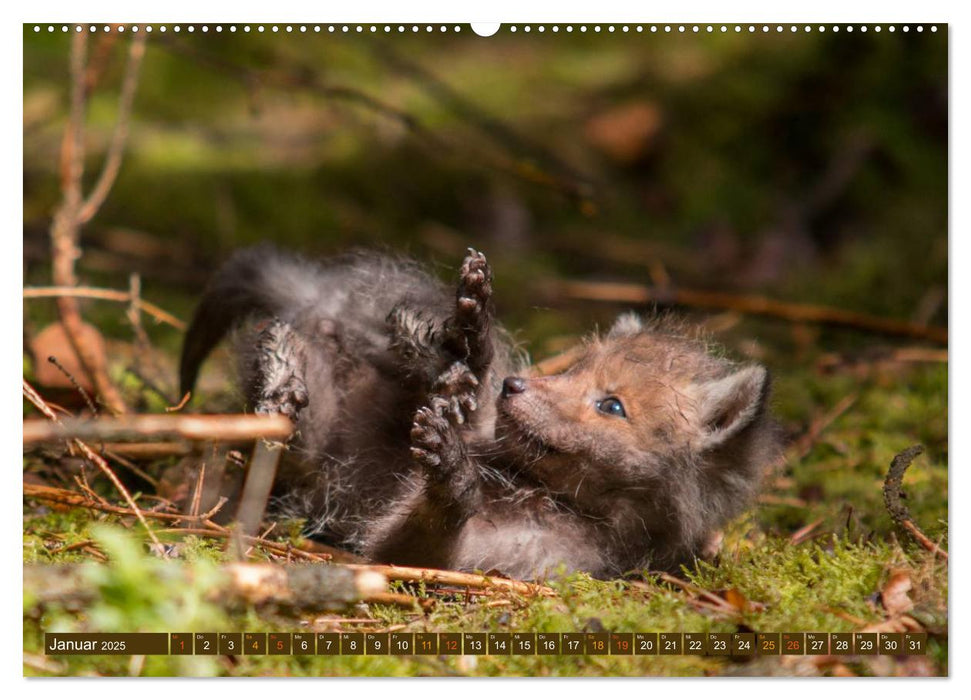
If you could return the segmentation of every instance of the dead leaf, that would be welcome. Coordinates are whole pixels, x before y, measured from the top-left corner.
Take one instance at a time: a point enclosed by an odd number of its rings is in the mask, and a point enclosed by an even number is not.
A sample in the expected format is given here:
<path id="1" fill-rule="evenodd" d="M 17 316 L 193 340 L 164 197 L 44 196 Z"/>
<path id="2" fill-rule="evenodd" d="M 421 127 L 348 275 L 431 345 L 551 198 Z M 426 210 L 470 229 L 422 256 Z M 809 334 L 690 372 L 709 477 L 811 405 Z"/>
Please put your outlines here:
<path id="1" fill-rule="evenodd" d="M 662 124 L 662 117 L 659 108 L 651 102 L 638 101 L 616 107 L 596 115 L 587 122 L 585 129 L 586 136 L 592 143 L 614 160 L 624 164 L 633 163 L 650 151 Z"/>
<path id="2" fill-rule="evenodd" d="M 36 335 L 31 344 L 31 351 L 36 359 L 35 378 L 38 385 L 48 388 L 61 388 L 74 389 L 73 384 L 67 376 L 47 359 L 51 356 L 55 357 L 60 365 L 71 374 L 86 391 L 93 393 L 94 389 L 88 377 L 81 366 L 77 356 L 61 324 L 57 322 L 47 326 Z M 103 358 L 106 352 L 104 340 L 99 331 L 87 323 L 82 323 L 81 328 L 81 342 L 92 349 L 94 357 Z"/>
<path id="3" fill-rule="evenodd" d="M 913 607 L 913 603 L 908 594 L 913 586 L 908 571 L 899 570 L 892 573 L 888 581 L 881 591 L 881 601 L 888 614 L 894 617 L 910 611 Z"/>
<path id="4" fill-rule="evenodd" d="M 724 593 L 723 597 L 731 606 L 741 612 L 748 612 L 752 607 L 747 598 L 740 592 L 736 589 L 729 589 Z"/>

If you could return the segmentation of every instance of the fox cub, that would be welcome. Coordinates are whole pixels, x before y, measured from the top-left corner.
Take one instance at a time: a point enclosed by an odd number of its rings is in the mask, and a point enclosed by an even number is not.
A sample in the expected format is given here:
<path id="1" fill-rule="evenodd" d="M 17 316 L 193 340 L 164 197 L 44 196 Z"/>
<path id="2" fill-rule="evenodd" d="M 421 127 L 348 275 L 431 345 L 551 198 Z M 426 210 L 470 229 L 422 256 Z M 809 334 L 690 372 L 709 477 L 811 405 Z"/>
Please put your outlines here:
<path id="1" fill-rule="evenodd" d="M 310 535 L 385 563 L 495 572 L 535 580 L 559 571 L 583 570 L 603 579 L 645 569 L 674 569 L 698 556 L 713 533 L 750 503 L 764 468 L 778 454 L 778 437 L 767 411 L 770 381 L 764 366 L 738 365 L 716 355 L 674 323 L 623 315 L 605 335 L 588 339 L 580 356 L 564 373 L 534 377 L 493 318 L 492 273 L 484 255 L 472 250 L 461 266 L 457 288 L 451 292 L 414 262 L 376 254 L 353 254 L 317 264 L 264 246 L 239 252 L 214 274 L 186 336 L 181 363 L 182 392 L 192 389 L 201 363 L 224 334 L 235 329 L 242 387 L 253 411 L 285 413 L 297 430 L 276 486 L 276 508 L 308 519 Z"/>

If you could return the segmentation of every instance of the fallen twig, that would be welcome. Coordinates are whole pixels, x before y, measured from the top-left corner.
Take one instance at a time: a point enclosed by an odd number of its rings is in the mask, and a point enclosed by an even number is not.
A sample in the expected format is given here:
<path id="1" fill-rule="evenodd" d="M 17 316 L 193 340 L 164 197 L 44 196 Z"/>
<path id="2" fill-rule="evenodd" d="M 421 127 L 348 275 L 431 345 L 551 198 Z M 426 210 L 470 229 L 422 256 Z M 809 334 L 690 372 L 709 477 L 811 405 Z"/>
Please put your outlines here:
<path id="1" fill-rule="evenodd" d="M 134 508 L 114 505 L 88 495 L 65 489 L 23 482 L 23 496 L 67 506 L 88 508 L 102 512 L 126 516 L 137 516 L 139 512 L 143 517 L 170 522 L 199 522 L 206 523 L 219 511 L 224 503 L 225 499 L 208 512 L 196 516 L 180 513 L 172 513 L 153 510 L 139 510 L 137 514 Z M 188 533 L 187 529 L 178 532 Z M 201 534 L 211 534 L 207 531 Z"/>
<path id="2" fill-rule="evenodd" d="M 902 501 L 907 497 L 902 488 L 902 482 L 904 474 L 914 459 L 924 451 L 923 445 L 915 445 L 896 455 L 892 462 L 884 483 L 883 492 L 887 510 L 894 522 L 906 530 L 927 550 L 948 561 L 948 553 L 927 537 L 914 522 L 908 508 Z"/>
<path id="3" fill-rule="evenodd" d="M 307 561 L 320 563 L 332 561 L 332 556 L 326 553 L 318 553 L 294 546 L 288 542 L 276 542 L 258 537 L 238 534 L 232 529 L 223 527 L 211 522 L 209 512 L 198 517 L 207 527 L 188 527 L 165 529 L 158 532 L 166 534 L 192 535 L 222 539 L 228 539 L 234 537 L 240 537 L 243 543 L 260 547 L 274 555 L 283 557 L 290 556 Z M 193 520 L 193 518 L 186 516 L 181 516 L 183 520 Z M 220 507 L 225 500 L 221 498 Z"/>
<path id="4" fill-rule="evenodd" d="M 182 523 L 202 525 L 205 527 L 191 527 L 165 528 L 158 530 L 157 534 L 193 535 L 221 539 L 227 539 L 233 536 L 233 530 L 213 523 L 212 519 L 221 509 L 226 502 L 226 498 L 221 498 L 217 504 L 206 512 L 196 515 L 149 510 L 140 511 L 145 518 L 158 520 L 174 525 Z M 108 503 L 74 491 L 24 482 L 23 487 L 23 497 L 33 498 L 47 502 L 73 507 L 81 507 L 122 516 L 136 516 L 134 509 Z M 278 556 L 291 555 L 299 559 L 314 562 L 328 562 L 336 557 L 327 551 L 312 551 L 294 546 L 286 542 L 275 542 L 257 537 L 245 535 L 241 537 L 245 543 L 258 546 Z"/>
<path id="5" fill-rule="evenodd" d="M 128 491 L 102 457 L 94 452 L 89 446 L 80 439 L 72 438 L 71 443 L 77 447 L 88 460 L 94 464 L 105 474 L 128 503 L 134 514 L 142 524 L 161 556 L 166 557 L 164 549 L 149 525 L 141 511 Z M 61 421 L 43 399 L 26 380 L 23 380 L 23 395 L 56 425 L 60 425 Z"/>
<path id="6" fill-rule="evenodd" d="M 423 582 L 427 584 L 442 584 L 462 586 L 471 586 L 481 589 L 502 589 L 525 595 L 555 596 L 555 592 L 549 586 L 504 578 L 465 573 L 454 571 L 388 565 L 350 564 L 346 568 L 360 571 L 369 570 L 380 574 L 391 580 L 414 582 Z"/>
<path id="7" fill-rule="evenodd" d="M 47 358 L 48 362 L 55 366 L 68 380 L 84 401 L 91 412 L 92 416 L 99 417 L 99 411 L 88 393 L 78 381 L 58 360 L 55 356 L 52 355 Z"/>
<path id="8" fill-rule="evenodd" d="M 673 287 L 662 288 L 630 283 L 608 283 L 568 281 L 555 283 L 555 292 L 567 298 L 643 305 L 652 303 L 712 309 L 731 310 L 797 322 L 808 322 L 847 327 L 886 335 L 909 337 L 946 344 L 948 340 L 947 328 L 885 318 L 848 310 L 823 306 L 779 301 L 762 296 L 712 292 Z"/>
<path id="9" fill-rule="evenodd" d="M 707 601 L 716 608 L 723 612 L 731 614 L 738 614 L 739 610 L 725 599 L 718 595 L 701 587 L 666 573 L 662 573 L 658 576 L 662 581 L 666 582 L 693 594 Z"/>
<path id="10" fill-rule="evenodd" d="M 110 442 L 101 443 L 104 453 L 110 457 L 119 456 L 132 459 L 151 459 L 160 457 L 181 456 L 192 453 L 192 445 L 184 441 L 171 441 L 169 442 L 144 442 L 140 443 Z"/>
<path id="11" fill-rule="evenodd" d="M 51 286 L 49 287 L 29 287 L 23 288 L 23 298 L 27 299 L 68 297 L 73 298 L 85 298 L 135 304 L 139 310 L 155 318 L 157 322 L 165 323 L 178 330 L 184 331 L 187 327 L 186 323 L 157 306 L 141 298 L 133 299 L 131 291 L 127 291 L 87 287 Z"/>
<path id="12" fill-rule="evenodd" d="M 859 394 L 851 394 L 844 397 L 829 411 L 812 422 L 806 432 L 795 441 L 786 451 L 782 457 L 780 463 L 773 466 L 780 466 L 789 462 L 802 460 L 810 453 L 822 434 L 828 428 L 841 416 L 852 407 L 859 398 Z"/>
<path id="13" fill-rule="evenodd" d="M 192 391 L 187 391 L 180 400 L 178 404 L 166 407 L 165 410 L 168 413 L 177 412 L 182 410 L 188 403 L 192 396 Z"/>
<path id="14" fill-rule="evenodd" d="M 948 352 L 947 348 L 903 347 L 904 348 L 881 349 L 865 353 L 862 357 L 849 357 L 835 353 L 824 354 L 816 361 L 816 366 L 820 372 L 832 372 L 838 370 L 866 371 L 903 364 L 935 364 L 948 362 Z"/>
<path id="15" fill-rule="evenodd" d="M 578 344 L 533 365 L 529 369 L 530 376 L 546 376 L 560 373 L 567 369 L 580 358 L 586 348 L 582 344 Z"/>
<path id="16" fill-rule="evenodd" d="M 261 438 L 269 440 L 284 440 L 293 432 L 293 425 L 286 416 L 241 414 L 211 415 L 149 414 L 90 420 L 73 419 L 51 423 L 36 419 L 26 419 L 23 424 L 23 445 L 67 439 L 79 439 L 105 441 L 171 440 L 178 439 L 193 441 L 221 441 L 230 442 L 255 440 Z"/>
<path id="17" fill-rule="evenodd" d="M 55 286 L 75 287 L 78 283 L 74 264 L 80 256 L 79 242 L 82 210 L 85 206 L 82 190 L 82 181 L 84 166 L 84 127 L 87 90 L 86 77 L 87 31 L 80 31 L 72 34 L 70 56 L 71 94 L 69 117 L 61 148 L 61 169 L 62 201 L 54 215 L 50 231 L 52 250 L 52 276 Z M 124 413 L 126 409 L 123 399 L 107 374 L 105 355 L 87 341 L 83 332 L 84 327 L 77 298 L 60 295 L 57 299 L 58 311 L 65 334 L 85 373 L 109 409 L 115 413 Z"/>
<path id="18" fill-rule="evenodd" d="M 82 225 L 90 221 L 101 207 L 108 195 L 120 169 L 128 132 L 128 124 L 135 92 L 138 82 L 138 75 L 148 36 L 146 32 L 141 32 L 133 36 L 130 44 L 128 59 L 120 92 L 116 122 L 102 170 L 95 185 L 78 212 L 78 224 Z"/>
<path id="19" fill-rule="evenodd" d="M 254 446 L 236 516 L 241 534 L 250 535 L 255 534 L 262 520 L 271 492 L 283 446 L 279 444 L 271 445 L 260 439 Z"/>
<path id="20" fill-rule="evenodd" d="M 784 506 L 796 508 L 807 508 L 809 504 L 803 499 L 797 497 L 781 496 L 766 493 L 758 496 L 758 503 L 766 505 L 780 506 Z"/>
<path id="21" fill-rule="evenodd" d="M 378 573 L 370 571 L 355 572 L 340 566 L 307 565 L 285 566 L 274 564 L 235 563 L 224 566 L 224 570 L 230 577 L 230 584 L 227 592 L 231 597 L 240 598 L 249 603 L 260 605 L 270 604 L 291 606 L 306 610 L 339 609 L 358 601 L 387 595 L 387 580 Z"/>
<path id="22" fill-rule="evenodd" d="M 797 545 L 805 541 L 818 526 L 823 522 L 822 517 L 804 526 L 795 532 L 790 537 L 790 544 Z"/>
<path id="23" fill-rule="evenodd" d="M 221 576 L 205 590 L 205 595 L 210 601 L 228 608 L 241 604 L 280 607 L 311 611 L 337 611 L 357 602 L 386 596 L 387 580 L 373 572 L 353 572 L 338 566 L 307 564 L 286 566 L 264 563 L 232 563 L 221 567 Z M 100 595 L 99 585 L 94 585 L 90 565 L 63 564 L 59 565 L 28 565 L 24 567 L 24 586 L 39 605 L 57 604 L 69 607 L 84 607 Z M 178 575 L 188 578 L 192 572 L 185 571 Z"/>

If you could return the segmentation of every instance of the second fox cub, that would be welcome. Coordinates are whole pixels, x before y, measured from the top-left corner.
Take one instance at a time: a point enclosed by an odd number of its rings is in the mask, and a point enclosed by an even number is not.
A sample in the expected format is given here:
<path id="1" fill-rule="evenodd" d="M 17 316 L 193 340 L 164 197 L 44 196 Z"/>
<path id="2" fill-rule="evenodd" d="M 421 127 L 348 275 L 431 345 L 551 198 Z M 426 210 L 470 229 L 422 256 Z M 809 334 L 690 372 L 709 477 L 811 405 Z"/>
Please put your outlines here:
<path id="1" fill-rule="evenodd" d="M 377 561 L 466 570 L 496 570 L 513 577 L 538 578 L 562 568 L 608 577 L 643 569 L 672 569 L 698 555 L 714 531 L 749 504 L 765 466 L 777 455 L 778 439 L 767 413 L 770 379 L 761 365 L 737 365 L 710 352 L 706 345 L 671 323 L 622 315 L 606 335 L 588 340 L 580 358 L 562 374 L 532 378 L 493 319 L 492 274 L 484 256 L 472 250 L 463 264 L 453 293 L 414 263 L 379 255 L 354 255 L 317 264 L 264 247 L 239 252 L 216 273 L 202 300 L 184 343 L 181 371 L 184 392 L 192 388 L 201 362 L 225 333 L 235 328 L 244 391 L 256 412 L 283 412 L 296 422 L 297 435 L 277 487 L 279 509 L 308 518 L 313 535 Z"/>

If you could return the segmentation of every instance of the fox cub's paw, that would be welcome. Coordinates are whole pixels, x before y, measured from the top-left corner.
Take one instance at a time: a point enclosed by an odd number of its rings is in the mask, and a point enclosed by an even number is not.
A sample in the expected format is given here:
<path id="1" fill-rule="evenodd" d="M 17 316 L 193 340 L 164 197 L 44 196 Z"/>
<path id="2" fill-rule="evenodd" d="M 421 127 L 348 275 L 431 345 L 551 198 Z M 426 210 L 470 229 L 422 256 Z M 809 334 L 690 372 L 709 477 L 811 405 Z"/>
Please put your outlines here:
<path id="1" fill-rule="evenodd" d="M 455 362 L 438 376 L 432 387 L 433 395 L 432 404 L 434 408 L 447 415 L 458 424 L 464 424 L 467 420 L 469 415 L 477 409 L 477 401 L 476 397 L 480 384 L 478 379 L 464 362 Z"/>
<path id="2" fill-rule="evenodd" d="M 469 255 L 465 258 L 460 271 L 454 314 L 446 324 L 444 347 L 456 357 L 464 360 L 471 369 L 481 376 L 491 362 L 494 352 L 491 338 L 493 322 L 492 283 L 492 272 L 484 255 L 470 248 Z"/>
<path id="3" fill-rule="evenodd" d="M 447 416 L 448 410 L 448 401 L 441 397 L 433 397 L 430 406 L 420 408 L 415 414 L 411 434 L 411 455 L 424 469 L 428 475 L 438 478 L 447 478 L 456 468 L 463 458 L 463 444 Z"/>
<path id="4" fill-rule="evenodd" d="M 303 375 L 302 342 L 290 326 L 279 319 L 275 319 L 266 324 L 258 334 L 255 360 L 256 364 L 256 385 L 254 389 L 254 411 L 258 414 L 283 414 L 295 421 L 300 411 L 307 406 L 309 398 Z"/>
<path id="5" fill-rule="evenodd" d="M 468 256 L 464 259 L 460 272 L 456 303 L 456 319 L 463 326 L 470 329 L 474 329 L 488 322 L 489 306 L 492 295 L 492 271 L 484 255 L 470 248 Z"/>

